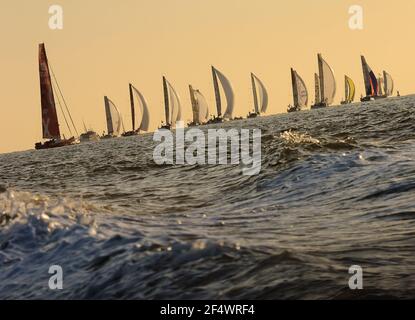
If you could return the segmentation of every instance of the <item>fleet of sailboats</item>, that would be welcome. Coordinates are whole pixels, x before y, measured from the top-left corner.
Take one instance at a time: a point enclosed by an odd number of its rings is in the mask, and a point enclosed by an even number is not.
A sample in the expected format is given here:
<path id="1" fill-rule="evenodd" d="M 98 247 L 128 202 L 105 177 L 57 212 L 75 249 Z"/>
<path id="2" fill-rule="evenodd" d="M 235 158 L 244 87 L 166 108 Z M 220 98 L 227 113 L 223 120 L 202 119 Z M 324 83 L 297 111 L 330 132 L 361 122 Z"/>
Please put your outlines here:
<path id="1" fill-rule="evenodd" d="M 101 137 L 91 129 L 87 129 L 84 122 L 84 132 L 77 138 L 78 133 L 63 94 L 49 63 L 44 43 L 39 45 L 39 65 L 42 125 L 42 137 L 47 141 L 35 143 L 35 149 L 45 149 L 71 145 L 80 142 L 96 141 L 121 136 L 134 136 L 149 130 L 150 112 L 147 102 L 142 93 L 130 83 L 129 88 L 131 116 L 131 130 L 126 132 L 124 126 L 122 115 L 114 103 L 105 95 L 104 104 L 107 128 L 107 133 Z M 240 119 L 233 116 L 235 104 L 235 94 L 230 80 L 218 69 L 213 66 L 211 67 L 216 109 L 216 115 L 210 117 L 207 100 L 200 90 L 189 85 L 190 100 L 192 109 L 192 120 L 187 126 L 196 126 Z M 333 69 L 319 52 L 318 56 L 318 73 L 314 74 L 315 100 L 310 109 L 324 108 L 333 104 L 336 93 L 336 81 Z M 385 98 L 392 96 L 394 92 L 394 82 L 392 76 L 385 71 L 377 76 L 368 64 L 363 54 L 361 60 L 365 92 L 365 96 L 360 97 L 362 102 Z M 165 117 L 160 129 L 173 129 L 182 121 L 182 106 L 180 98 L 177 92 L 170 82 L 163 75 L 163 86 Z M 296 112 L 304 110 L 308 106 L 309 96 L 306 84 L 295 69 L 291 68 L 291 77 L 293 100 L 293 105 L 288 106 L 287 112 Z M 251 80 L 253 99 L 253 110 L 249 112 L 247 118 L 254 118 L 266 112 L 268 107 L 269 99 L 268 92 L 264 84 L 255 74 L 251 72 Z M 349 76 L 344 75 L 345 91 L 344 100 L 340 101 L 342 105 L 354 103 L 356 93 L 356 86 L 354 82 Z M 60 108 L 62 117 L 67 127 L 71 137 L 67 139 L 61 132 L 57 109 L 58 105 Z"/>

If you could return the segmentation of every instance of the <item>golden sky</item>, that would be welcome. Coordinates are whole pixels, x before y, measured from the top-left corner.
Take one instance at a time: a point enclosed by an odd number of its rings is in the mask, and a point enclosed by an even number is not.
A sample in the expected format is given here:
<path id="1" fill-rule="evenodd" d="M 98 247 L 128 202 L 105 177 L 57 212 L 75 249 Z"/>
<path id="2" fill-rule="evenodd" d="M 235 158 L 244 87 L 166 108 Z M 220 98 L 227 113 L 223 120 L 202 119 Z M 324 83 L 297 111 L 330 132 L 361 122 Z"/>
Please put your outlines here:
<path id="1" fill-rule="evenodd" d="M 270 96 L 269 114 L 285 112 L 287 105 L 292 102 L 290 69 L 292 65 L 305 80 L 312 100 L 313 96 L 313 75 L 317 68 L 316 55 L 319 51 L 335 71 L 338 89 L 336 103 L 343 98 L 343 79 L 345 73 L 356 81 L 358 97 L 364 88 L 359 55 L 363 53 L 376 73 L 386 70 L 394 77 L 396 86 L 403 94 L 413 93 L 415 44 L 412 33 L 415 28 L 415 0 L 255 0 L 55 0 L 1 0 L 0 5 L 1 63 L 0 90 L 0 152 L 30 149 L 41 139 L 41 120 L 38 66 L 38 43 L 45 42 L 48 56 L 80 132 L 83 120 L 100 134 L 105 129 L 105 120 L 103 96 L 108 95 L 122 112 L 126 128 L 130 129 L 128 83 L 132 82 L 144 95 L 149 103 L 151 115 L 151 130 L 155 129 L 163 118 L 162 74 L 166 76 L 181 96 L 185 119 L 191 119 L 191 111 L 188 84 L 200 89 L 214 112 L 214 96 L 210 65 L 214 65 L 231 80 L 236 96 L 235 116 L 248 114 L 254 102 L 251 93 L 250 72 L 254 72 L 266 85 Z M 64 12 L 64 30 L 52 30 L 48 28 L 49 5 L 62 4 Z M 349 30 L 349 7 L 356 4 L 364 8 L 364 29 L 360 31 Z"/>

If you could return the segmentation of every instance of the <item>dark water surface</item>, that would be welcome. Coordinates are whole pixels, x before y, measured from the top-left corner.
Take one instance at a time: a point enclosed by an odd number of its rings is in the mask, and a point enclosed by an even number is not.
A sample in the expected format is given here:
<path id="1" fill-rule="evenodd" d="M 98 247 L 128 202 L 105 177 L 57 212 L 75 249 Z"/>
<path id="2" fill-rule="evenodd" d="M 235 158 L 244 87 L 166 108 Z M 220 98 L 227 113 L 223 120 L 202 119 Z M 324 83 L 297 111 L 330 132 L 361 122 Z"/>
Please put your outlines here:
<path id="1" fill-rule="evenodd" d="M 408 96 L 358 105 L 267 117 L 226 123 L 223 127 L 261 128 L 262 132 L 262 169 L 260 175 L 244 176 L 239 166 L 159 166 L 154 163 L 152 134 L 136 137 L 115 139 L 53 150 L 31 151 L 0 155 L 0 298 L 55 298 L 204 299 L 371 298 L 415 298 L 415 96 Z M 350 265 L 361 265 L 364 273 L 364 290 L 358 294 L 348 289 Z M 58 292 L 48 289 L 49 265 L 61 265 L 64 271 L 64 289 Z"/>

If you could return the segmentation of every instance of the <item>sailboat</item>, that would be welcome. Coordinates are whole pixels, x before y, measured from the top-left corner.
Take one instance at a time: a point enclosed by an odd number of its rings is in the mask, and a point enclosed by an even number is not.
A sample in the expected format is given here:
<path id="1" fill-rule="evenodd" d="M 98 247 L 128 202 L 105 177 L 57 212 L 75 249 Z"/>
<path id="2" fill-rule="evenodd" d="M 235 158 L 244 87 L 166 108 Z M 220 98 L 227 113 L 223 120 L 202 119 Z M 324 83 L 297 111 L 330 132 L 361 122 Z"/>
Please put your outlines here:
<path id="1" fill-rule="evenodd" d="M 349 104 L 353 102 L 355 98 L 355 85 L 352 79 L 346 75 L 345 76 L 345 100 L 340 102 L 342 105 Z"/>
<path id="2" fill-rule="evenodd" d="M 144 97 L 141 92 L 136 89 L 132 84 L 129 84 L 130 101 L 131 109 L 132 127 L 132 131 L 125 132 L 121 135 L 125 137 L 129 136 L 138 135 L 140 131 L 148 131 L 149 123 L 149 112 L 147 103 Z M 135 103 L 136 99 L 138 103 L 138 107 L 136 111 L 136 105 Z"/>
<path id="3" fill-rule="evenodd" d="M 383 71 L 384 87 L 384 94 L 387 98 L 388 97 L 393 95 L 394 87 L 394 82 L 390 74 L 385 71 Z"/>
<path id="4" fill-rule="evenodd" d="M 107 134 L 102 136 L 103 139 L 107 139 L 112 138 L 119 136 L 120 132 L 121 132 L 121 128 L 123 125 L 121 115 L 118 109 L 114 103 L 106 96 L 104 98 L 104 103 L 106 116 L 107 126 Z"/>
<path id="5" fill-rule="evenodd" d="M 169 130 L 175 127 L 177 121 L 182 121 L 182 114 L 180 98 L 175 90 L 168 80 L 163 75 L 163 88 L 164 92 L 165 110 L 165 121 L 159 129 L 167 129 Z"/>
<path id="6" fill-rule="evenodd" d="M 382 77 L 383 76 L 379 74 L 378 77 L 378 96 L 383 97 L 384 95 L 383 89 L 384 81 Z"/>
<path id="7" fill-rule="evenodd" d="M 363 75 L 364 79 L 365 90 L 366 96 L 361 98 L 362 103 L 363 102 L 368 101 L 372 101 L 376 99 L 385 98 L 385 97 L 379 94 L 380 90 L 381 92 L 379 80 L 376 76 L 375 74 L 367 63 L 365 58 L 362 54 L 361 58 Z"/>
<path id="8" fill-rule="evenodd" d="M 80 135 L 80 141 L 81 143 L 88 142 L 95 142 L 100 140 L 100 136 L 94 131 L 91 129 L 87 129 L 87 127 L 85 124 L 85 122 L 83 122 L 84 131 L 85 132 Z"/>
<path id="9" fill-rule="evenodd" d="M 43 43 L 39 45 L 39 66 L 40 82 L 41 102 L 42 124 L 42 134 L 43 139 L 50 139 L 43 143 L 39 142 L 35 144 L 35 149 L 44 149 L 60 147 L 74 144 L 77 142 L 74 136 L 66 140 L 65 137 L 61 137 L 56 107 L 53 84 L 51 78 L 50 68 L 46 52 L 45 46 Z M 76 129 L 73 123 L 72 118 L 65 103 L 66 108 L 74 129 Z M 67 121 L 65 114 L 62 108 L 62 113 L 68 126 L 70 133 L 72 133 Z M 55 78 L 56 85 L 58 88 L 64 103 L 65 101 Z M 59 106 L 60 104 L 60 100 L 58 100 Z"/>
<path id="10" fill-rule="evenodd" d="M 321 54 L 318 54 L 319 84 L 319 99 L 315 101 L 315 104 L 311 106 L 311 109 L 322 108 L 327 107 L 332 104 L 336 93 L 336 83 L 333 70 L 327 62 L 323 59 Z M 317 91 L 316 93 L 316 99 L 317 97 Z"/>
<path id="11" fill-rule="evenodd" d="M 254 102 L 254 112 L 250 112 L 247 117 L 250 118 L 254 118 L 260 115 L 261 113 L 265 113 L 267 109 L 268 105 L 268 94 L 266 89 L 263 83 L 255 74 L 251 73 L 251 78 L 253 94 Z"/>
<path id="12" fill-rule="evenodd" d="M 292 85 L 293 95 L 294 105 L 289 105 L 287 109 L 287 112 L 292 112 L 301 111 L 301 109 L 307 107 L 308 101 L 308 92 L 305 84 L 303 80 L 293 68 L 291 68 L 291 73 Z"/>
<path id="13" fill-rule="evenodd" d="M 233 111 L 234 107 L 234 94 L 232 86 L 230 82 L 227 77 L 213 66 L 212 67 L 212 72 L 214 87 L 216 102 L 217 112 L 217 116 L 208 121 L 208 123 L 218 123 L 222 122 L 226 119 L 227 120 L 232 120 Z M 222 102 L 219 84 L 220 83 L 224 92 L 227 104 L 226 109 L 224 114 L 222 116 Z"/>
<path id="14" fill-rule="evenodd" d="M 200 90 L 196 89 L 193 88 L 192 85 L 189 85 L 189 89 L 191 102 L 192 106 L 193 121 L 188 124 L 188 126 L 192 126 L 201 125 L 205 124 L 209 119 L 209 110 L 207 102 Z"/>

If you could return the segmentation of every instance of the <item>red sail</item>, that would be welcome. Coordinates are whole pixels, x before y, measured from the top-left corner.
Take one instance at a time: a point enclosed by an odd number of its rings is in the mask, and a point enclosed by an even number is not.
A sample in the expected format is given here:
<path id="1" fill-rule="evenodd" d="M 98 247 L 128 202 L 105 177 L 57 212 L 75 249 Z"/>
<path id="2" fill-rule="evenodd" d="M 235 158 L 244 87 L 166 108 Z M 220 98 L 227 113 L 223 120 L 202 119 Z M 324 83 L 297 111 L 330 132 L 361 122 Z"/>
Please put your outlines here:
<path id="1" fill-rule="evenodd" d="M 39 44 L 39 66 L 40 80 L 41 102 L 42 118 L 43 138 L 48 139 L 54 138 L 56 139 L 60 138 L 60 133 L 56 109 L 52 85 L 48 62 L 45 48 L 44 44 Z"/>

